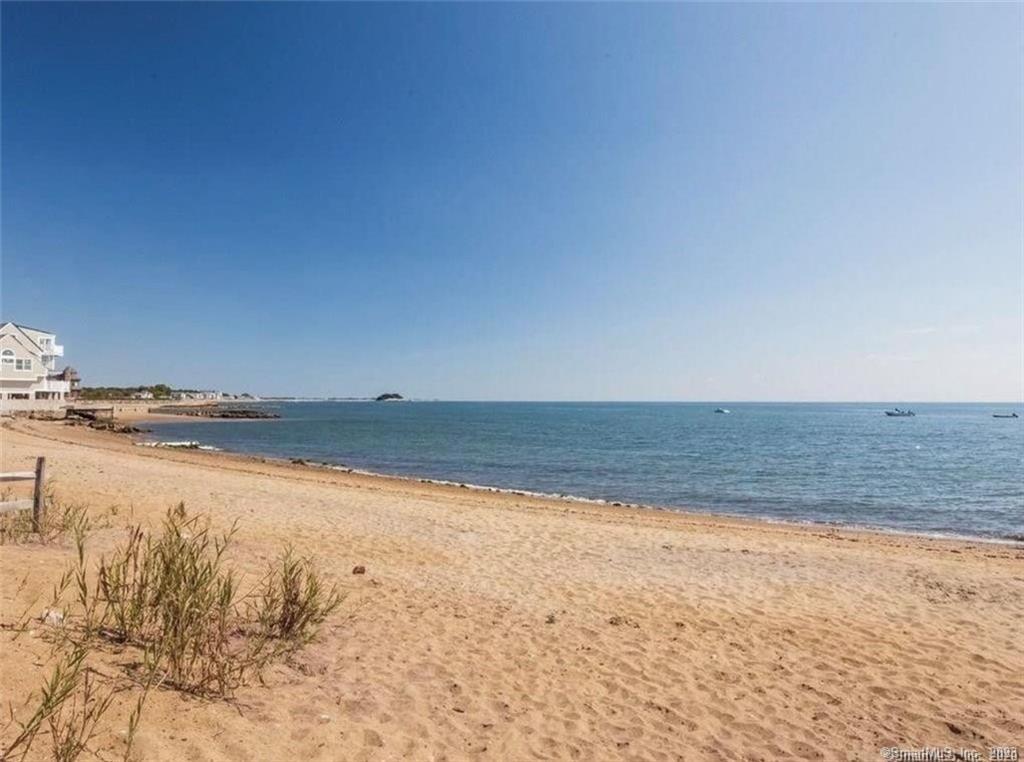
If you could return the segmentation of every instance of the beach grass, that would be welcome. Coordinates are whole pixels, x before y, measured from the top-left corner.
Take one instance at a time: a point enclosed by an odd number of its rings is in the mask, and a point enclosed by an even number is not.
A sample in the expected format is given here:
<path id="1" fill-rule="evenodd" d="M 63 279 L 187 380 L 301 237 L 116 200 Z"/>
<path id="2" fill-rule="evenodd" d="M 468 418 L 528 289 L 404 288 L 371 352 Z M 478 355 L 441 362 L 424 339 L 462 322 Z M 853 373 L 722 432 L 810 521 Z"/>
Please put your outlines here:
<path id="1" fill-rule="evenodd" d="M 12 707 L 8 725 L 0 736 L 0 759 L 25 758 L 40 734 L 49 737 L 52 759 L 71 762 L 87 751 L 117 693 L 125 692 L 135 697 L 126 732 L 126 759 L 141 723 L 145 702 L 152 688 L 162 688 L 211 699 L 231 699 L 239 686 L 258 676 L 273 661 L 313 641 L 320 626 L 343 602 L 336 586 L 327 583 L 312 559 L 285 548 L 247 594 L 242 593 L 242 576 L 226 562 L 227 553 L 237 532 L 237 521 L 227 531 L 214 531 L 210 516 L 188 514 L 183 502 L 168 510 L 158 531 L 151 532 L 136 524 L 126 528 L 126 539 L 92 565 L 86 547 L 92 523 L 86 511 L 70 508 L 61 512 L 60 529 L 74 540 L 75 558 L 54 587 L 52 599 L 42 618 L 54 628 L 48 633 L 56 660 L 27 719 L 20 720 Z M 89 665 L 91 660 L 130 649 L 137 657 L 128 661 L 122 679 L 102 678 Z M 9 628 L 24 632 L 26 619 Z"/>

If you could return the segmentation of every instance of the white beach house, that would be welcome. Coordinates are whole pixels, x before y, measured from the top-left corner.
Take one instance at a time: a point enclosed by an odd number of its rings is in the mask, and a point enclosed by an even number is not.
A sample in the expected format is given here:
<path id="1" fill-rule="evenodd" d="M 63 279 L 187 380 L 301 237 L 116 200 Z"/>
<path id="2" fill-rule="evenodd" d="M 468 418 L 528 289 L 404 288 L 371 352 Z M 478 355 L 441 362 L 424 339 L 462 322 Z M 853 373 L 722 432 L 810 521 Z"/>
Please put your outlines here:
<path id="1" fill-rule="evenodd" d="M 64 355 L 64 347 L 56 343 L 55 333 L 4 321 L 0 326 L 0 409 L 13 410 L 49 409 L 61 407 L 75 390 L 77 376 L 72 369 L 56 370 L 56 360 Z"/>

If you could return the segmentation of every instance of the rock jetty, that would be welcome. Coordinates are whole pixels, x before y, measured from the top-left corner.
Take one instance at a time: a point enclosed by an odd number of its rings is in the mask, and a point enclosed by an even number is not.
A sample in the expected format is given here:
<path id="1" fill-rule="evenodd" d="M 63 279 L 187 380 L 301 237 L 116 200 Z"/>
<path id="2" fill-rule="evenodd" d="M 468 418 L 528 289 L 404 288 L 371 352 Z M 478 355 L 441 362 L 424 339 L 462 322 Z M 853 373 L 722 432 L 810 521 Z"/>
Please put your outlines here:
<path id="1" fill-rule="evenodd" d="M 187 406 L 170 405 L 150 408 L 149 413 L 224 419 L 273 419 L 280 418 L 279 414 L 252 408 L 217 406 L 219 405 L 207 405 Z"/>

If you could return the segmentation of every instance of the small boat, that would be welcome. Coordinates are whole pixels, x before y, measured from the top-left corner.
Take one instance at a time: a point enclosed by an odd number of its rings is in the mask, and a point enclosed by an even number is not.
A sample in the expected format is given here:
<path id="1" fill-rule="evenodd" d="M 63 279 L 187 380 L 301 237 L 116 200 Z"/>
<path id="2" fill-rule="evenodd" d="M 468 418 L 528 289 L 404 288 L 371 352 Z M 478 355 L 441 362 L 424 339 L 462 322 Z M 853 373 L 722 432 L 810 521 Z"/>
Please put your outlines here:
<path id="1" fill-rule="evenodd" d="M 719 414 L 730 414 L 731 410 L 719 407 L 714 410 L 714 413 Z"/>
<path id="2" fill-rule="evenodd" d="M 913 417 L 917 414 L 910 410 L 904 410 L 899 408 L 895 408 L 892 410 L 888 410 L 884 411 L 886 416 L 893 417 Z"/>
<path id="3" fill-rule="evenodd" d="M 1014 412 L 1009 414 L 993 414 L 993 418 L 998 418 L 1015 419 L 1019 417 L 1017 413 Z"/>

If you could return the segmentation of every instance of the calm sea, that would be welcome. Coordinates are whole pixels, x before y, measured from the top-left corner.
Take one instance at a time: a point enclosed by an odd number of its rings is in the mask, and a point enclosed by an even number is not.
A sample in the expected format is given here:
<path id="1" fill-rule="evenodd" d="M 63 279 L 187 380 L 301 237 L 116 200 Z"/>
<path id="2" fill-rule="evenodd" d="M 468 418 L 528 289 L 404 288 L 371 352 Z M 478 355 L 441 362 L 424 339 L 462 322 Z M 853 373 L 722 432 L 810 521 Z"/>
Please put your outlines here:
<path id="1" fill-rule="evenodd" d="M 994 419 L 992 412 L 1009 412 L 1019 406 L 983 404 L 918 404 L 915 418 L 887 418 L 880 404 L 727 404 L 730 415 L 714 414 L 715 403 L 657 403 L 291 402 L 262 404 L 282 416 L 279 420 L 163 423 L 153 426 L 153 436 L 162 440 L 195 440 L 231 451 L 320 461 L 379 472 L 547 493 L 757 517 L 987 537 L 1024 535 L 1024 419 Z"/>

